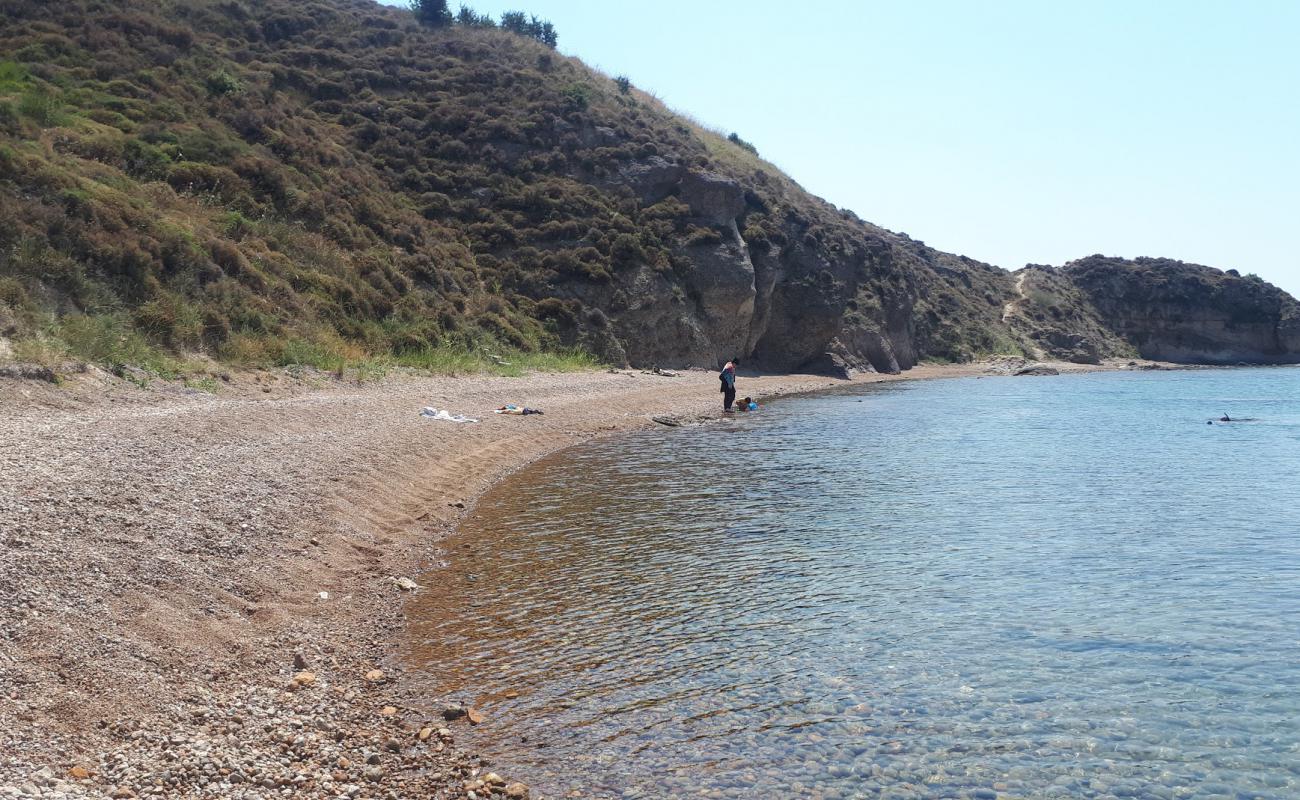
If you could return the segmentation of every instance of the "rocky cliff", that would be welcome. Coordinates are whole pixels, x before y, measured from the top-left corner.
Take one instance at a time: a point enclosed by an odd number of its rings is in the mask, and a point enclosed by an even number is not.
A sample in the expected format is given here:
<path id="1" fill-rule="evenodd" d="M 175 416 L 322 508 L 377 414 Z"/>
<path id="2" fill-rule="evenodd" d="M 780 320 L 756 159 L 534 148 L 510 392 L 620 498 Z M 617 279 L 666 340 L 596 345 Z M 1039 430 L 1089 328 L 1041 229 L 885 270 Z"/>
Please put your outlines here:
<path id="1" fill-rule="evenodd" d="M 537 351 L 576 346 L 617 364 L 712 367 L 735 355 L 769 369 L 903 370 L 926 358 L 964 360 L 991 353 L 1048 354 L 1083 360 L 1131 352 L 1194 360 L 1288 360 L 1294 351 L 1294 302 L 1262 284 L 1203 277 L 1199 267 L 1170 266 L 1168 279 L 1147 262 L 1085 262 L 1014 274 L 874 226 L 811 195 L 744 145 L 679 117 L 629 83 L 612 80 L 536 41 L 495 28 L 425 28 L 408 11 L 361 0 L 124 0 L 109 7 L 87 1 L 2 0 L 7 25 L 0 29 L 0 219 L 0 336 L 22 352 L 55 349 L 93 360 L 128 361 L 157 348 L 245 363 L 339 363 L 349 359 L 413 357 L 444 346 Z"/>
<path id="2" fill-rule="evenodd" d="M 1128 261 L 1096 255 L 1069 263 L 1061 271 L 1079 290 L 1104 325 L 1133 346 L 1142 357 L 1185 363 L 1218 364 L 1261 364 L 1300 363 L 1300 305 L 1291 296 L 1254 275 L 1241 276 L 1234 270 L 1223 271 L 1205 266 L 1166 259 L 1146 258 Z"/>

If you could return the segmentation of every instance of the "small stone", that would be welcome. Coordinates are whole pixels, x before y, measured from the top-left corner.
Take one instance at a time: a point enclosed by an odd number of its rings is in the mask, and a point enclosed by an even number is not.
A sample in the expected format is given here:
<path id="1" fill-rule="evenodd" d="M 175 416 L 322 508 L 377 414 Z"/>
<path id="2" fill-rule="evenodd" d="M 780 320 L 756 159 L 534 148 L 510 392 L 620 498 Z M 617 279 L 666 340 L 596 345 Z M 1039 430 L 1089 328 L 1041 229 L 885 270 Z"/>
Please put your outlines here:
<path id="1" fill-rule="evenodd" d="M 379 713 L 384 716 L 392 716 L 398 713 L 398 708 L 391 706 L 386 706 L 381 709 Z"/>
<path id="2" fill-rule="evenodd" d="M 346 769 L 352 765 L 350 761 L 347 757 L 340 756 L 337 760 L 336 765 L 341 769 Z"/>
<path id="3" fill-rule="evenodd" d="M 402 591 L 414 591 L 419 588 L 418 584 L 409 578 L 405 577 L 394 578 L 395 583 Z"/>
<path id="4" fill-rule="evenodd" d="M 300 653 L 295 653 L 293 658 L 294 668 L 298 670 L 306 670 L 308 667 L 308 663 L 305 657 Z"/>
<path id="5" fill-rule="evenodd" d="M 504 697 L 507 699 L 515 699 L 520 696 L 518 691 L 510 690 L 504 693 Z"/>
<path id="6" fill-rule="evenodd" d="M 90 773 L 85 767 L 78 765 L 71 768 L 69 772 L 70 777 L 77 780 L 83 780 L 89 778 Z"/>
<path id="7" fill-rule="evenodd" d="M 304 670 L 295 675 L 292 682 L 298 686 L 303 687 L 313 684 L 316 680 L 316 676 L 313 672 Z"/>
<path id="8" fill-rule="evenodd" d="M 385 674 L 382 670 L 374 669 L 366 673 L 365 679 L 370 682 L 382 682 L 385 678 Z"/>
<path id="9" fill-rule="evenodd" d="M 365 759 L 367 764 L 371 765 L 375 765 L 379 764 L 381 759 L 379 753 L 369 753 Z"/>
<path id="10" fill-rule="evenodd" d="M 112 793 L 112 797 L 116 800 L 123 800 L 136 797 L 135 792 L 126 787 L 119 787 Z"/>
<path id="11" fill-rule="evenodd" d="M 496 786 L 502 786 L 506 784 L 505 779 L 495 772 L 490 772 L 483 776 L 481 780 L 486 784 Z"/>
<path id="12" fill-rule="evenodd" d="M 529 797 L 529 789 L 525 784 L 518 782 L 509 783 L 505 788 L 505 793 L 507 797 L 517 800 L 521 800 Z"/>
<path id="13" fill-rule="evenodd" d="M 391 752 L 397 753 L 401 751 L 402 747 L 401 743 L 396 738 L 389 738 L 384 744 L 385 749 Z"/>
<path id="14" fill-rule="evenodd" d="M 483 714 L 474 708 L 471 708 L 467 710 L 466 714 L 470 723 L 474 725 L 481 724 L 485 718 Z"/>
<path id="15" fill-rule="evenodd" d="M 418 732 L 417 737 L 421 741 L 427 741 L 432 735 L 434 730 L 430 727 L 424 727 Z"/>
<path id="16" fill-rule="evenodd" d="M 377 766 L 369 766 L 364 771 L 364 778 L 373 782 L 379 782 L 383 777 L 383 770 Z"/>

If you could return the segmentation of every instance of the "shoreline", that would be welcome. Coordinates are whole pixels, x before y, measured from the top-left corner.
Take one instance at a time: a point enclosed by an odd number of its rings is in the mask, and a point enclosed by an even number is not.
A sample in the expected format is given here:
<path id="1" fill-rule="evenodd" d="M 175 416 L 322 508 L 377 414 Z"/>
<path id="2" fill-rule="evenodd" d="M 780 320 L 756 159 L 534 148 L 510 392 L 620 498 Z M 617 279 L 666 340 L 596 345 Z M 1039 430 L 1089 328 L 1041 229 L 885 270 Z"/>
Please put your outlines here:
<path id="1" fill-rule="evenodd" d="M 0 585 L 14 587 L 4 611 L 0 669 L 0 796 L 194 796 L 259 797 L 285 792 L 324 796 L 460 797 L 490 767 L 455 747 L 455 723 L 432 719 L 404 685 L 401 658 L 406 598 L 396 579 L 436 580 L 438 549 L 488 488 L 543 456 L 600 437 L 656 426 L 655 415 L 693 424 L 720 419 L 714 373 L 693 370 L 671 378 L 635 371 L 531 375 L 521 378 L 395 376 L 364 387 L 314 375 L 236 375 L 216 396 L 167 384 L 145 391 L 92 369 L 64 387 L 0 380 L 0 453 L 0 528 L 7 536 Z M 741 376 L 742 392 L 761 399 L 888 382 L 1000 374 L 985 364 L 923 365 L 900 375 L 861 374 L 849 380 L 807 375 Z M 460 425 L 417 417 L 426 404 L 480 418 L 481 423 Z M 497 417 L 490 409 L 510 401 L 544 408 L 543 416 Z M 1131 369 L 1126 361 L 1097 366 L 1052 364 L 1064 374 Z"/>

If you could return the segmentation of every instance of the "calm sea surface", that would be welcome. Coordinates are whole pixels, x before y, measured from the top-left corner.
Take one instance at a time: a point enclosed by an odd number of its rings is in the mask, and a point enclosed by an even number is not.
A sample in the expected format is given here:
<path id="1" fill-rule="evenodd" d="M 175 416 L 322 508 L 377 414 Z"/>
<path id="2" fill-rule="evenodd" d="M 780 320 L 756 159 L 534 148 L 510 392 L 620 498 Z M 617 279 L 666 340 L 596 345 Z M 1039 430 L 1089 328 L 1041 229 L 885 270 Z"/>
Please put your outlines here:
<path id="1" fill-rule="evenodd" d="M 776 402 L 730 425 L 642 433 L 592 444 L 544 461 L 489 493 L 463 532 L 448 542 L 448 569 L 428 577 L 426 599 L 414 609 L 414 653 L 432 692 L 451 692 L 488 714 L 468 742 L 501 772 L 524 779 L 543 796 L 626 797 L 975 797 L 1300 798 L 1300 369 L 1261 369 L 949 380 L 885 385 L 843 394 Z M 1206 425 L 1224 412 L 1254 421 Z"/>

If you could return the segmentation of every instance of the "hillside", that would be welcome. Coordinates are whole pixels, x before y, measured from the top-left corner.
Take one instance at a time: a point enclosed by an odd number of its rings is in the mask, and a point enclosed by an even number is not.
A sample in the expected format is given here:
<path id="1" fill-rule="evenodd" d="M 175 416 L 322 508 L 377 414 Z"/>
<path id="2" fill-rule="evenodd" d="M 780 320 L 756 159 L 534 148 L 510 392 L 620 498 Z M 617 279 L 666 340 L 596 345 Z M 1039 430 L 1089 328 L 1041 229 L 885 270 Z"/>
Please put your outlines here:
<path id="1" fill-rule="evenodd" d="M 192 352 L 246 365 L 307 364 L 328 367 L 375 357 L 428 366 L 449 350 L 537 353 L 576 349 L 613 364 L 709 366 L 737 354 L 770 369 L 855 367 L 897 372 L 925 358 L 962 361 L 986 354 L 1068 350 L 1082 360 L 1148 346 L 1142 311 L 1123 306 L 1134 293 L 1089 294 L 1095 271 L 1070 268 L 1058 273 L 1095 305 L 1043 326 L 1006 310 L 1027 305 L 1010 273 L 879 228 L 810 195 L 747 147 L 675 115 L 654 98 L 529 38 L 497 29 L 423 27 L 410 12 L 361 0 L 127 0 L 123 2 L 0 0 L 7 24 L 0 31 L 0 235 L 0 357 L 37 360 L 69 356 L 105 363 L 152 366 Z M 1275 316 L 1294 302 L 1275 289 L 1259 287 L 1232 297 Z M 1297 360 L 1295 340 L 1282 335 L 1276 360 Z M 1196 358 L 1198 344 L 1158 350 Z"/>

